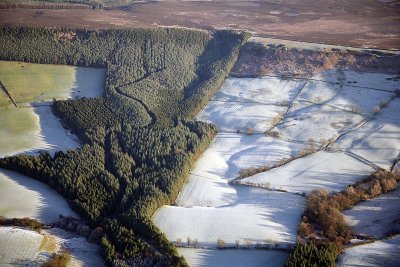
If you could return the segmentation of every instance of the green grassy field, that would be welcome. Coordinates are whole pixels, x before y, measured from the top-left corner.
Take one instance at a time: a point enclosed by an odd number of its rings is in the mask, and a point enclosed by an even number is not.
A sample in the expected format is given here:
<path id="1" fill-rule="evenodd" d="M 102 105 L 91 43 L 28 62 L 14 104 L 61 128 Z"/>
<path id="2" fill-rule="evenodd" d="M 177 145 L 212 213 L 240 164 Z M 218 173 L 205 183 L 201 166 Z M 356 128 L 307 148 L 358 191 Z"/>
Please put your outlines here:
<path id="1" fill-rule="evenodd" d="M 102 69 L 82 68 L 70 66 L 39 64 L 33 64 L 21 62 L 9 61 L 0 61 L 0 80 L 6 88 L 13 99 L 19 105 L 24 103 L 50 101 L 54 98 L 59 99 L 65 99 L 70 98 L 73 92 L 80 95 L 89 97 L 96 96 L 101 96 L 104 84 L 104 79 L 105 73 Z M 10 99 L 2 90 L 0 93 L 0 107 L 12 106 Z"/>
<path id="2" fill-rule="evenodd" d="M 31 147 L 35 145 L 35 140 L 32 136 L 33 133 L 40 131 L 39 121 L 37 115 L 29 108 L 5 108 L 0 111 L 0 145 L 1 151 L 0 156 L 4 154 L 5 155 L 21 150 L 27 147 Z"/>

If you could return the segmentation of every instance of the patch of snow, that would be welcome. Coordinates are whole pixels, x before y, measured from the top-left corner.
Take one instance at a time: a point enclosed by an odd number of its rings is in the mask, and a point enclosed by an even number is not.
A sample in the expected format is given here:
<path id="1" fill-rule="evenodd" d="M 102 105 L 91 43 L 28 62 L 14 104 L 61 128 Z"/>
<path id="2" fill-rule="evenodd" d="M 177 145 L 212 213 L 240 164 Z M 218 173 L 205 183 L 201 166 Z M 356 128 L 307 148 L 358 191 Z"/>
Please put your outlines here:
<path id="1" fill-rule="evenodd" d="M 231 77 L 226 80 L 220 89 L 212 99 L 215 100 L 229 102 L 256 102 L 256 103 L 272 105 L 274 104 L 279 105 L 293 101 L 296 96 L 304 85 L 306 81 L 298 80 L 285 80 L 275 77 L 267 77 L 253 78 L 237 78 Z"/>
<path id="2" fill-rule="evenodd" d="M 323 143 L 344 133 L 355 127 L 356 125 L 364 120 L 363 116 L 353 113 L 344 111 L 324 105 L 315 105 L 309 106 L 308 104 L 301 102 L 294 102 L 293 109 L 288 112 L 283 120 L 273 130 L 278 132 L 281 137 L 288 140 L 293 140 L 306 142 L 309 141 L 314 141 Z"/>
<path id="3" fill-rule="evenodd" d="M 55 228 L 43 230 L 40 234 L 34 231 L 15 227 L 0 227 L 0 266 L 41 266 L 50 258 L 52 254 L 65 250 L 69 252 L 71 256 L 71 260 L 68 265 L 70 267 L 96 266 L 101 267 L 105 266 L 104 262 L 101 257 L 99 251 L 99 246 L 95 244 L 87 242 L 85 238 L 63 230 Z M 54 246 L 51 251 L 47 251 L 46 242 L 53 242 L 54 239 L 55 244 L 49 246 Z"/>
<path id="4" fill-rule="evenodd" d="M 278 242 L 285 249 L 288 243 L 293 244 L 296 240 L 298 224 L 305 204 L 305 199 L 297 195 L 259 189 L 256 195 L 256 189 L 252 189 L 253 193 L 246 196 L 248 197 L 240 196 L 238 202 L 231 205 L 220 207 L 192 207 L 188 208 L 173 206 L 165 206 L 158 210 L 153 219 L 156 225 L 166 234 L 168 239 L 173 241 L 180 237 L 185 242 L 188 237 L 198 240 L 200 246 L 205 247 L 217 247 L 217 239 L 222 239 L 226 245 L 234 245 L 237 239 L 242 244 L 249 240 L 254 247 L 257 243 L 262 244 L 266 242 Z"/>
<path id="5" fill-rule="evenodd" d="M 0 266 L 6 267 L 17 266 L 25 266 L 30 263 L 34 261 L 38 255 L 39 249 L 41 245 L 43 239 L 42 235 L 33 231 L 12 227 L 0 227 Z"/>
<path id="6" fill-rule="evenodd" d="M 292 143 L 270 137 L 263 135 L 245 135 L 229 133 L 218 133 L 210 146 L 203 154 L 197 162 L 188 179 L 188 181 L 179 195 L 177 201 L 177 205 L 182 206 L 210 206 L 215 207 L 227 205 L 235 203 L 241 195 L 251 194 L 248 188 L 229 186 L 228 181 L 239 176 L 239 171 L 244 168 L 275 164 L 283 158 L 290 158 L 294 156 L 306 146 L 299 143 Z"/>
<path id="7" fill-rule="evenodd" d="M 376 267 L 380 266 L 391 267 L 395 267 L 400 266 L 400 235 L 388 240 L 378 241 L 364 245 L 360 245 L 345 249 L 340 255 L 337 262 L 337 266 L 361 266 Z"/>
<path id="8" fill-rule="evenodd" d="M 245 132 L 249 127 L 255 131 L 253 132 L 261 133 L 265 132 L 273 126 L 274 122 L 274 118 L 285 112 L 287 108 L 283 106 L 268 105 L 255 103 L 225 102 L 217 101 L 210 101 L 208 105 L 201 111 L 197 117 L 197 120 L 208 122 L 216 125 L 219 131 L 230 132 L 238 132 L 236 131 Z"/>
<path id="9" fill-rule="evenodd" d="M 370 236 L 376 238 L 385 238 L 389 234 L 400 231 L 400 211 L 399 207 L 400 199 L 400 189 L 396 189 L 395 191 L 382 195 L 374 199 L 363 201 L 357 204 L 350 209 L 343 212 L 346 222 L 356 233 Z"/>
<path id="10" fill-rule="evenodd" d="M 56 228 L 51 228 L 53 229 L 46 230 L 46 232 L 56 237 L 59 246 L 69 251 L 72 257 L 69 267 L 77 267 L 92 266 L 101 267 L 106 266 L 100 254 L 100 249 L 99 245 L 88 242 L 84 237 L 69 233 L 64 230 Z"/>
<path id="11" fill-rule="evenodd" d="M 106 71 L 105 69 L 92 68 L 82 67 L 73 67 L 75 70 L 75 77 L 74 82 L 71 88 L 69 88 L 69 98 L 75 99 L 84 97 L 88 98 L 99 97 L 103 96 L 105 83 Z"/>
<path id="12" fill-rule="evenodd" d="M 348 133 L 339 138 L 332 147 L 336 148 L 347 149 L 356 154 L 372 162 L 382 168 L 389 170 L 392 166 L 400 151 L 400 120 L 395 118 L 400 118 L 400 98 L 393 101 L 386 107 L 382 109 L 381 113 L 377 114 L 375 118 L 356 130 Z"/>
<path id="13" fill-rule="evenodd" d="M 246 185 L 260 186 L 265 187 L 268 185 L 271 189 L 283 190 L 298 193 L 308 193 L 315 189 L 324 188 L 329 191 L 340 191 L 345 189 L 347 185 L 352 184 L 359 180 L 363 179 L 374 171 L 372 167 L 344 153 L 333 153 L 322 151 L 294 160 L 286 165 L 269 170 L 271 171 L 261 173 L 239 180 L 238 183 Z"/>
<path id="14" fill-rule="evenodd" d="M 377 89 L 389 91 L 394 92 L 399 89 L 399 80 L 398 75 L 394 75 L 379 73 L 366 73 L 368 72 L 361 73 L 347 70 L 345 71 L 333 69 L 331 70 L 323 71 L 316 75 L 312 77 L 313 80 L 317 80 L 334 83 L 346 85 L 352 85 L 357 87 L 361 87 Z"/>

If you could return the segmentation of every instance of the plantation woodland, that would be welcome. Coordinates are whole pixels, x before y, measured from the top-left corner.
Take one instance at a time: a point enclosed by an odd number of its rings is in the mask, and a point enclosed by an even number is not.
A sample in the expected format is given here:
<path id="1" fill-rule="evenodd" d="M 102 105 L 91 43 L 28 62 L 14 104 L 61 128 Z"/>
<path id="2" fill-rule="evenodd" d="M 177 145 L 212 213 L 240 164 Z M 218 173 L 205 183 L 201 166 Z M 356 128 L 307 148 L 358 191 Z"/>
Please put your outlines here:
<path id="1" fill-rule="evenodd" d="M 107 73 L 104 96 L 100 98 L 58 101 L 54 99 L 53 111 L 61 120 L 64 127 L 76 133 L 82 142 L 82 148 L 56 153 L 53 157 L 45 152 L 36 157 L 23 155 L 0 159 L 0 167 L 17 171 L 48 184 L 65 197 L 73 208 L 94 227 L 101 227 L 105 234 L 102 240 L 102 252 L 107 263 L 119 266 L 186 266 L 185 260 L 179 256 L 176 249 L 152 222 L 151 217 L 157 208 L 166 204 L 173 204 L 195 160 L 208 146 L 217 129 L 212 125 L 192 120 L 194 116 L 220 87 L 236 60 L 241 46 L 248 39 L 248 34 L 231 31 L 217 31 L 212 33 L 174 28 L 152 29 L 95 30 L 32 28 L 0 28 L 0 59 L 35 63 L 60 64 L 106 68 Z"/>

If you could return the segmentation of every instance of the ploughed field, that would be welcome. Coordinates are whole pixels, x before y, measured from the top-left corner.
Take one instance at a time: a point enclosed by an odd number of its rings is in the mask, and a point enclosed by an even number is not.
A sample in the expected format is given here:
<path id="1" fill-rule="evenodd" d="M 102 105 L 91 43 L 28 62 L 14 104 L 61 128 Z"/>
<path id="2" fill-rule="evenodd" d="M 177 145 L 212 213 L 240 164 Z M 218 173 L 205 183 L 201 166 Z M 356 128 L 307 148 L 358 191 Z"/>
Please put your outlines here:
<path id="1" fill-rule="evenodd" d="M 213 123 L 218 127 L 218 134 L 191 171 L 188 181 L 173 205 L 160 208 L 153 217 L 155 223 L 178 247 L 191 266 L 218 266 L 229 262 L 234 266 L 243 266 L 241 260 L 256 265 L 269 257 L 268 266 L 282 266 L 288 255 L 288 249 L 296 243 L 298 224 L 305 206 L 305 196 L 315 189 L 323 188 L 331 192 L 342 191 L 349 185 L 363 179 L 380 167 L 390 171 L 400 152 L 400 85 L 398 75 L 348 70 L 331 69 L 317 72 L 308 77 L 280 75 L 274 75 L 251 78 L 228 77 L 220 89 L 197 116 L 198 120 Z M 366 215 L 356 211 L 372 205 L 367 202 L 353 208 L 347 216 L 353 223 L 355 231 L 363 231 L 357 227 L 357 222 L 368 225 L 372 229 L 383 229 L 395 224 L 398 217 L 398 207 L 392 205 L 383 210 L 393 215 L 384 225 L 376 223 L 374 217 L 380 217 L 379 212 L 363 221 Z M 346 251 L 340 262 L 353 262 L 352 257 L 361 257 L 359 253 L 368 254 L 368 245 Z M 381 209 L 386 206 L 385 198 L 397 198 L 395 192 L 374 202 Z M 231 254 L 241 255 L 236 261 Z M 370 257 L 380 257 L 379 253 Z M 260 259 L 253 262 L 255 256 Z"/>

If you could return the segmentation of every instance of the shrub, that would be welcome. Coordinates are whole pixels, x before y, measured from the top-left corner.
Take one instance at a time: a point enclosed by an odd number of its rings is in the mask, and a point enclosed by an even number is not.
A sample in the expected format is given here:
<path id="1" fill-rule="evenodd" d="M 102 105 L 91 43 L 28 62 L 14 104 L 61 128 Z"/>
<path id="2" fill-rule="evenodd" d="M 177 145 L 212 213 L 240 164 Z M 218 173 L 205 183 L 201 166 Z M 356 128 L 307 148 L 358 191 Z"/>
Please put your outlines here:
<path id="1" fill-rule="evenodd" d="M 55 252 L 48 261 L 43 264 L 43 267 L 67 267 L 71 259 L 71 255 L 67 252 L 63 252 L 59 254 L 55 254 Z"/>
<path id="2" fill-rule="evenodd" d="M 248 135 L 252 135 L 254 133 L 254 129 L 249 127 L 249 128 L 246 129 L 246 134 Z"/>
<path id="3" fill-rule="evenodd" d="M 359 106 L 355 105 L 351 107 L 351 111 L 354 113 L 359 114 L 361 113 L 361 108 Z"/>
<path id="4" fill-rule="evenodd" d="M 9 226 L 15 226 L 26 227 L 37 232 L 39 232 L 42 230 L 43 226 L 40 222 L 35 219 L 27 218 L 14 218 L 10 219 L 0 216 L 0 225 Z"/>
<path id="5" fill-rule="evenodd" d="M 221 249 L 225 248 L 225 244 L 224 240 L 220 239 L 218 239 L 217 242 L 217 246 L 220 250 Z"/>
<path id="6" fill-rule="evenodd" d="M 381 110 L 382 109 L 378 106 L 374 106 L 373 111 L 374 114 L 378 114 Z"/>
<path id="7" fill-rule="evenodd" d="M 273 125 L 277 125 L 282 119 L 282 115 L 280 114 L 276 114 L 278 115 L 274 116 L 273 121 Z"/>
<path id="8" fill-rule="evenodd" d="M 280 137 L 280 133 L 277 131 L 271 131 L 267 134 L 270 136 L 275 138 L 279 138 Z"/>
<path id="9" fill-rule="evenodd" d="M 312 229 L 309 224 L 306 223 L 302 221 L 299 226 L 298 233 L 299 235 L 304 237 L 308 236 L 312 233 Z"/>

